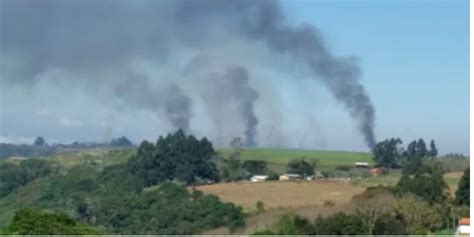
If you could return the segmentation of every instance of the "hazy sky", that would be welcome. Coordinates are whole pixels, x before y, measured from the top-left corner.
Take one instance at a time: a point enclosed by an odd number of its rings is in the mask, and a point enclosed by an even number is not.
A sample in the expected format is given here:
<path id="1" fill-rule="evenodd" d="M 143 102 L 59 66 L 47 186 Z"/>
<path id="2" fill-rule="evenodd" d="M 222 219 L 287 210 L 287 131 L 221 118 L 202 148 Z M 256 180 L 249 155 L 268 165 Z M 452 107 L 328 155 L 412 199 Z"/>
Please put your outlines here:
<path id="1" fill-rule="evenodd" d="M 426 140 L 435 139 L 441 153 L 458 152 L 469 153 L 469 1 L 281 1 L 283 11 L 291 25 L 312 24 L 318 28 L 325 45 L 335 56 L 354 56 L 362 71 L 361 81 L 375 108 L 375 135 L 378 140 L 398 136 L 406 143 L 421 136 Z M 136 142 L 146 139 L 155 140 L 159 135 L 174 130 L 160 115 L 142 110 L 138 95 L 128 96 L 134 103 L 127 106 L 115 102 L 116 97 L 110 97 L 102 86 L 82 81 L 71 83 L 66 78 L 72 76 L 60 66 L 68 63 L 58 62 L 34 75 L 35 82 L 28 86 L 15 82 L 21 80 L 5 72 L 13 65 L 21 69 L 23 64 L 39 64 L 41 59 L 32 63 L 14 53 L 4 53 L 0 52 L 0 84 L 0 141 L 15 142 L 31 142 L 35 136 L 41 135 L 51 142 L 94 141 L 104 141 L 123 134 Z M 225 52 L 222 61 L 243 60 L 249 72 L 249 87 L 253 87 L 259 94 L 252 108 L 259 120 L 256 138 L 259 146 L 338 150 L 367 150 L 364 140 L 356 124 L 342 104 L 336 100 L 322 83 L 312 80 L 287 58 L 278 59 L 265 56 L 268 52 L 260 52 L 261 45 L 230 41 L 219 41 L 215 51 Z M 206 107 L 206 95 L 216 92 L 186 92 L 203 87 L 202 82 L 189 80 L 180 87 L 193 99 L 190 131 L 199 136 L 207 136 L 216 143 L 225 146 L 231 137 L 243 136 L 242 122 L 234 118 L 235 113 L 224 111 L 228 117 L 211 118 L 212 114 L 217 112 Z M 174 71 L 175 65 L 191 61 L 189 52 L 175 53 L 167 63 L 158 65 L 155 61 L 134 61 L 128 65 L 134 72 L 171 77 L 179 77 L 183 75 Z M 67 50 L 68 31 L 51 31 L 47 43 L 48 49 Z M 8 30 L 0 29 L 0 43 L 4 49 L 10 49 L 9 39 L 3 34 Z M 5 20 L 10 5 L 4 0 L 0 6 L 0 19 Z M 77 44 L 88 44 L 89 37 L 85 36 L 85 40 L 71 39 Z M 287 66 L 292 68 L 290 73 L 280 73 L 279 67 Z M 214 48 L 206 45 L 206 49 L 213 55 Z M 115 42 L 101 42 L 106 48 Z M 219 134 L 218 127 L 225 127 L 223 134 Z M 126 90 L 132 86 L 125 84 L 121 89 Z M 34 27 L 22 30 L 38 30 Z M 75 31 L 73 23 L 69 30 Z M 96 54 L 91 50 L 91 57 Z M 226 73 L 218 71 L 218 75 Z"/>

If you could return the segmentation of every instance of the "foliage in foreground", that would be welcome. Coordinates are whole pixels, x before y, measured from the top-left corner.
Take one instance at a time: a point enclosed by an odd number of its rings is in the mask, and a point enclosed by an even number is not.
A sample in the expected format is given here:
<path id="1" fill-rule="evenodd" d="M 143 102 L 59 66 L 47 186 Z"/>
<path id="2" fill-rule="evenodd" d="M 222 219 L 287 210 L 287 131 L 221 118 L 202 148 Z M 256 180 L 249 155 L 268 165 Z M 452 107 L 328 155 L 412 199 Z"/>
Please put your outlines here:
<path id="1" fill-rule="evenodd" d="M 52 213 L 41 211 L 37 209 L 23 209 L 16 212 L 12 222 L 0 232 L 0 234 L 29 235 L 56 235 L 60 234 L 65 235 L 94 235 L 101 234 L 101 232 L 91 227 L 79 223 L 64 213 Z"/>
<path id="2" fill-rule="evenodd" d="M 39 178 L 42 183 L 46 183 L 43 188 L 37 190 L 31 201 L 24 206 L 52 210 L 61 213 L 66 213 L 82 223 L 86 223 L 92 226 L 99 226 L 108 233 L 119 234 L 197 234 L 207 230 L 222 227 L 228 227 L 232 230 L 244 225 L 244 216 L 241 208 L 231 203 L 225 203 L 219 200 L 216 196 L 204 194 L 198 191 L 188 191 L 185 185 L 203 179 L 216 180 L 216 173 L 213 159 L 214 151 L 211 143 L 204 139 L 198 140 L 191 136 L 186 137 L 180 132 L 159 139 L 156 145 L 144 142 L 134 157 L 127 162 L 106 167 L 93 163 L 83 163 L 68 170 L 64 173 L 52 172 L 45 172 L 41 165 L 15 165 L 6 167 L 4 171 L 5 177 L 20 177 L 13 187 L 17 188 L 25 184 L 24 180 L 29 180 Z M 0 188 L 8 188 L 5 183 L 0 182 Z M 56 230 L 54 226 L 46 226 Z"/>
<path id="3" fill-rule="evenodd" d="M 400 194 L 406 194 L 410 193 L 420 197 L 431 204 L 436 203 L 441 203 L 447 199 L 447 193 L 445 192 L 448 187 L 443 177 L 444 172 L 443 171 L 442 166 L 437 165 L 427 166 L 429 165 L 424 165 L 417 169 L 415 176 L 411 177 L 407 175 L 403 175 L 399 181 L 396 186 L 396 191 Z"/>
<path id="4" fill-rule="evenodd" d="M 456 196 L 454 202 L 458 205 L 465 205 L 469 206 L 470 204 L 470 170 L 468 167 L 464 172 L 464 173 L 460 180 L 458 189 L 456 192 Z"/>
<path id="5" fill-rule="evenodd" d="M 311 221 L 304 217 L 292 214 L 286 214 L 282 216 L 278 223 L 269 229 L 255 232 L 254 235 L 364 235 L 369 233 L 368 229 L 361 219 L 356 215 L 342 213 L 338 213 L 326 218 L 320 216 L 314 220 L 314 225 Z"/>

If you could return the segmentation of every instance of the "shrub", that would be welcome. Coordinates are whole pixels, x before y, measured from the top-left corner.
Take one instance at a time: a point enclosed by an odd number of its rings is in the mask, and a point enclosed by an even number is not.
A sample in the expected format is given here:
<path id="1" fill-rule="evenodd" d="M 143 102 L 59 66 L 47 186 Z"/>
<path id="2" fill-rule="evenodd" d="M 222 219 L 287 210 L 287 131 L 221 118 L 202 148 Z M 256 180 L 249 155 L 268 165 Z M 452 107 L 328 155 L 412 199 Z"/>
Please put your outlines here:
<path id="1" fill-rule="evenodd" d="M 257 201 L 256 206 L 257 212 L 260 213 L 264 212 L 265 211 L 264 204 L 262 201 Z"/>
<path id="2" fill-rule="evenodd" d="M 29 235 L 94 235 L 101 234 L 99 231 L 91 227 L 78 223 L 72 218 L 62 213 L 50 213 L 41 211 L 37 209 L 23 209 L 16 212 L 12 222 L 4 229 L 2 234 Z"/>

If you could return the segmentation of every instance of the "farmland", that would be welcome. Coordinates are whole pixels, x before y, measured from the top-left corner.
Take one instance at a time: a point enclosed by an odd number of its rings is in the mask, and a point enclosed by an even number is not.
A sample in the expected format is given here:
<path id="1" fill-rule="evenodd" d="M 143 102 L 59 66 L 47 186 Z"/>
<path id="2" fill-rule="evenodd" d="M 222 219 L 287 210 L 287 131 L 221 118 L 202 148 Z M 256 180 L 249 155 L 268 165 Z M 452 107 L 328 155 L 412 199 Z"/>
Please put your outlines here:
<path id="1" fill-rule="evenodd" d="M 243 151 L 241 155 L 243 160 L 262 160 L 267 162 L 270 167 L 276 167 L 277 169 L 285 166 L 291 159 L 304 158 L 310 161 L 315 160 L 319 160 L 319 167 L 324 170 L 332 169 L 341 166 L 351 166 L 356 162 L 366 162 L 370 164 L 373 164 L 371 153 L 365 152 L 330 151 L 295 150 L 289 149 L 248 149 Z M 219 150 L 219 152 L 224 158 L 234 151 L 229 148 Z"/>
<path id="2" fill-rule="evenodd" d="M 349 182 L 323 181 L 279 182 L 281 181 L 273 181 L 271 182 L 251 183 L 247 182 L 229 183 L 224 183 L 213 185 L 199 186 L 197 189 L 206 193 L 215 194 L 225 201 L 233 202 L 243 207 L 247 211 L 255 210 L 257 201 L 262 201 L 266 208 L 291 207 L 293 208 L 301 206 L 323 205 L 325 201 L 330 201 L 336 204 L 341 204 L 349 201 L 353 195 L 363 192 L 364 188 L 353 185 Z"/>
<path id="3" fill-rule="evenodd" d="M 244 233 L 250 233 L 254 230 L 277 221 L 280 215 L 289 211 L 293 211 L 305 216 L 313 216 L 317 213 L 330 213 L 341 209 L 345 210 L 353 196 L 362 192 L 368 187 L 381 185 L 395 186 L 401 176 L 400 170 L 392 170 L 392 174 L 376 177 L 361 178 L 348 181 L 333 181 L 329 180 L 286 182 L 273 181 L 257 183 L 252 183 L 247 181 L 220 183 L 211 185 L 197 186 L 196 189 L 208 194 L 214 194 L 224 201 L 231 202 L 243 208 L 245 212 L 251 214 L 246 220 L 247 226 Z M 290 160 L 303 157 L 309 161 L 318 160 L 318 169 L 325 170 L 330 170 L 340 166 L 351 166 L 356 162 L 366 162 L 373 165 L 370 153 L 327 151 L 306 151 L 282 149 L 247 149 L 242 152 L 241 156 L 242 160 L 262 160 L 268 162 L 269 168 L 280 174 L 285 172 L 286 165 Z M 107 166 L 125 162 L 135 153 L 135 149 L 120 149 L 116 150 L 104 149 L 92 149 L 83 151 L 62 153 L 50 156 L 39 157 L 35 159 L 48 160 L 59 166 L 64 172 L 76 166 L 91 164 L 100 170 Z M 5 226 L 12 218 L 15 210 L 21 207 L 34 206 L 50 184 L 50 177 L 45 177 L 32 182 L 19 189 L 7 196 L 0 198 L 0 227 Z M 448 164 L 452 166 L 445 175 L 445 179 L 450 188 L 451 195 L 457 189 L 457 185 L 463 173 L 459 171 L 469 165 L 463 160 L 451 160 Z M 264 203 L 265 212 L 255 215 L 257 201 Z M 231 149 L 222 149 L 217 152 L 226 159 L 232 151 Z M 328 201 L 334 204 L 333 208 L 323 206 Z M 6 162 L 20 162 L 20 159 L 7 159 Z"/>

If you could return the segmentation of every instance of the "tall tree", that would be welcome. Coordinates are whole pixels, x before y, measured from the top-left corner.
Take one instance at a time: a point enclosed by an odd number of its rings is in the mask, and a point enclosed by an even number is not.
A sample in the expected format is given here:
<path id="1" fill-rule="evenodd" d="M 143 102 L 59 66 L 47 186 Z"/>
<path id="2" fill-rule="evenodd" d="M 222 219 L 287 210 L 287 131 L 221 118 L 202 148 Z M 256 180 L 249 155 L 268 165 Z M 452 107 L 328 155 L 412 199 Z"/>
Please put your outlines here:
<path id="1" fill-rule="evenodd" d="M 389 169 L 389 172 L 392 166 L 398 163 L 401 156 L 401 151 L 398 145 L 402 143 L 401 139 L 397 138 L 392 138 L 381 142 L 377 143 L 374 147 L 372 151 L 374 156 L 373 159 L 377 164 Z"/>
<path id="2" fill-rule="evenodd" d="M 431 140 L 430 144 L 430 148 L 429 155 L 432 157 L 436 157 L 438 154 L 437 147 L 436 149 L 435 141 L 433 140 Z"/>
<path id="3" fill-rule="evenodd" d="M 464 173 L 460 181 L 458 186 L 458 190 L 456 192 L 456 196 L 454 202 L 458 205 L 465 205 L 469 206 L 470 204 L 470 168 L 467 168 Z"/>
<path id="4" fill-rule="evenodd" d="M 199 179 L 214 181 L 218 179 L 215 161 L 216 153 L 213 148 L 211 143 L 205 138 L 198 140 L 192 135 L 187 137 L 182 130 L 178 130 L 175 134 L 167 134 L 166 138 L 160 137 L 155 145 L 145 141 L 139 147 L 136 156 L 129 160 L 129 166 L 132 172 L 140 177 L 143 181 L 145 187 L 154 185 L 159 182 L 176 179 L 189 184 L 195 183 Z"/>
<path id="5" fill-rule="evenodd" d="M 408 145 L 406 150 L 403 154 L 403 168 L 402 173 L 406 175 L 411 175 L 416 173 L 421 167 L 423 162 L 422 163 L 423 158 L 427 156 L 427 151 L 426 146 L 423 140 L 420 138 L 418 141 L 416 140 L 413 141 Z"/>
<path id="6" fill-rule="evenodd" d="M 36 138 L 34 142 L 34 145 L 37 146 L 44 146 L 46 143 L 43 137 L 41 136 L 40 136 Z"/>
<path id="7" fill-rule="evenodd" d="M 422 158 L 427 156 L 428 155 L 428 151 L 426 147 L 426 145 L 423 139 L 421 138 L 420 138 L 417 143 L 416 154 L 416 156 Z"/>

